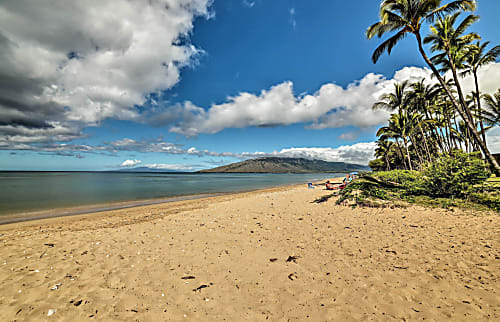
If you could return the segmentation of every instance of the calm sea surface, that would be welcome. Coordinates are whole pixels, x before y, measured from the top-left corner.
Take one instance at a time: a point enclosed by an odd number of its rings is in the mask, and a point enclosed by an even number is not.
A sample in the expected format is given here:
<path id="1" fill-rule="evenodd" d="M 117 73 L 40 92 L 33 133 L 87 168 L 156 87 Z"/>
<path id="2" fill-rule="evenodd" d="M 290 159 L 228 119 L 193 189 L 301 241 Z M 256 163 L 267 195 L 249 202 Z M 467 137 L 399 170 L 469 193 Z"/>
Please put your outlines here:
<path id="1" fill-rule="evenodd" d="M 61 208 L 115 203 L 120 202 L 190 195 L 244 191 L 297 183 L 301 183 L 335 177 L 343 174 L 210 174 L 176 174 L 154 173 L 118 173 L 86 172 L 0 172 L 0 216 L 19 213 Z"/>

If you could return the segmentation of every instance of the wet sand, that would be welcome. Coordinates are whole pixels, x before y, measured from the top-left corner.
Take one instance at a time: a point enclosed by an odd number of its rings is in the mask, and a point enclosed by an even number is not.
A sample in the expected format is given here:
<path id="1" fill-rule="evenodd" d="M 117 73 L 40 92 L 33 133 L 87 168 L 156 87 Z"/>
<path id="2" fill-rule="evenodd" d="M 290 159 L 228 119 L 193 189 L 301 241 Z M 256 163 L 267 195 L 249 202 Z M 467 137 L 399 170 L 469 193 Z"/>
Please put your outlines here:
<path id="1" fill-rule="evenodd" d="M 230 193 L 215 193 L 211 194 L 188 195 L 163 198 L 133 201 L 110 203 L 106 204 L 88 205 L 73 207 L 52 209 L 30 212 L 23 212 L 0 216 L 0 225 L 23 222 L 51 218 L 73 216 L 77 215 L 98 213 L 108 211 L 139 207 L 187 200 L 192 200 L 225 195 Z"/>
<path id="2" fill-rule="evenodd" d="M 321 204 L 311 203 L 315 199 L 329 193 L 320 187 L 313 189 L 300 185 L 251 192 L 59 218 L 53 218 L 0 226 L 0 308 L 0 321 L 44 321 L 122 320 L 153 321 L 166 320 L 217 321 L 260 320 L 283 321 L 433 320 L 440 321 L 500 320 L 500 215 L 412 207 L 404 209 L 382 209 L 336 206 L 333 198 Z"/>

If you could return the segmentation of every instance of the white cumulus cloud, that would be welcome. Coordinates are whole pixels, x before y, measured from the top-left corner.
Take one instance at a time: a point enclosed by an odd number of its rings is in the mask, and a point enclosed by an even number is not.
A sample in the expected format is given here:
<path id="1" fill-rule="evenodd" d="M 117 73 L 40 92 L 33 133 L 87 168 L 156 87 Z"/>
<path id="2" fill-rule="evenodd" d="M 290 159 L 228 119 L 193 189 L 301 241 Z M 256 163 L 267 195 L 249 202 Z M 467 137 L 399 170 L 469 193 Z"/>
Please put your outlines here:
<path id="1" fill-rule="evenodd" d="M 162 138 L 151 140 L 136 140 L 125 138 L 124 139 L 108 142 L 98 145 L 89 145 L 58 143 L 35 144 L 30 142 L 23 143 L 19 143 L 12 147 L 17 150 L 33 151 L 45 154 L 49 154 L 61 156 L 69 156 L 81 158 L 89 154 L 101 154 L 109 156 L 118 156 L 120 152 L 159 153 L 167 155 L 181 155 L 201 157 L 244 159 L 263 157 L 286 157 L 316 159 L 329 161 L 366 164 L 372 159 L 375 147 L 375 142 L 363 142 L 350 145 L 343 145 L 335 148 L 329 147 L 291 147 L 269 152 L 262 151 L 248 152 L 217 152 L 204 149 L 199 151 L 196 147 L 185 148 L 181 145 L 168 142 L 164 142 Z M 188 171 L 194 168 L 179 168 L 171 164 L 147 164 L 146 166 L 154 168 L 167 168 L 175 170 L 183 170 Z M 124 167 L 131 167 L 143 162 L 140 160 L 126 160 L 119 166 Z"/>
<path id="2" fill-rule="evenodd" d="M 126 160 L 121 163 L 120 167 L 131 167 L 139 164 L 143 162 L 140 160 Z"/>
<path id="3" fill-rule="evenodd" d="M 371 73 L 364 76 L 361 80 L 353 82 L 345 88 L 333 83 L 323 84 L 316 93 L 296 95 L 293 90 L 293 82 L 287 81 L 276 85 L 262 91 L 258 94 L 243 92 L 235 96 L 228 97 L 227 102 L 213 105 L 208 108 L 199 107 L 188 101 L 181 105 L 173 106 L 163 112 L 171 122 L 173 115 L 178 115 L 180 121 L 170 128 L 170 132 L 179 133 L 188 136 L 195 136 L 202 133 L 211 134 L 219 132 L 227 128 L 241 128 L 251 126 L 264 126 L 289 125 L 299 123 L 306 123 L 309 129 L 337 128 L 347 126 L 352 126 L 363 128 L 380 125 L 387 121 L 389 113 L 382 110 L 373 111 L 372 106 L 382 94 L 392 91 L 394 83 L 409 80 L 413 83 L 425 78 L 427 82 L 436 82 L 428 68 L 406 67 L 395 73 L 392 79 L 387 79 L 382 75 Z M 483 67 L 480 71 L 481 89 L 482 93 L 493 93 L 499 87 L 498 80 L 500 76 L 500 62 Z M 466 92 L 473 91 L 473 80 L 469 77 L 462 80 Z"/>
<path id="4" fill-rule="evenodd" d="M 77 136 L 84 126 L 95 125 L 107 118 L 134 120 L 139 116 L 135 106 L 144 104 L 148 94 L 170 88 L 179 82 L 181 68 L 192 63 L 201 51 L 189 43 L 188 38 L 193 28 L 193 22 L 196 16 L 210 17 L 208 10 L 211 0 L 92 0 L 78 1 L 56 0 L 17 0 L 0 2 L 0 68 L 2 75 L 0 82 L 0 140 L 12 140 L 5 126 L 14 126 L 18 128 L 48 130 L 40 141 L 51 141 L 50 131 L 57 127 L 72 133 L 67 139 Z"/>
<path id="5" fill-rule="evenodd" d="M 486 135 L 486 136 L 488 147 L 492 153 L 500 153 L 500 127 L 498 126 L 485 133 L 487 134 Z"/>
<path id="6" fill-rule="evenodd" d="M 153 169 L 169 170 L 182 171 L 191 171 L 193 170 L 193 166 L 184 164 L 147 164 L 144 166 Z"/>
<path id="7" fill-rule="evenodd" d="M 362 142 L 351 145 L 345 145 L 334 148 L 326 147 L 328 148 L 316 148 L 312 147 L 296 148 L 291 148 L 283 149 L 275 154 L 277 156 L 316 159 L 332 162 L 340 162 L 353 163 L 365 165 L 374 158 L 374 153 L 376 146 L 376 142 Z"/>

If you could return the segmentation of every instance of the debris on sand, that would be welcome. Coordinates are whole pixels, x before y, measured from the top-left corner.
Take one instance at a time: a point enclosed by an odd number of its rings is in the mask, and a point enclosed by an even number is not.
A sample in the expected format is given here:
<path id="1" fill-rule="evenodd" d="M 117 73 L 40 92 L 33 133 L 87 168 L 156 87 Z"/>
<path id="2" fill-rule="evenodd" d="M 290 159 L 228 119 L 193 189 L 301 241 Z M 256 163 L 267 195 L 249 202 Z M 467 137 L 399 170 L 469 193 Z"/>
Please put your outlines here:
<path id="1" fill-rule="evenodd" d="M 77 307 L 81 305 L 83 301 L 82 299 L 78 300 L 72 300 L 68 303 L 70 303 Z M 85 304 L 88 303 L 86 300 Z"/>
<path id="2" fill-rule="evenodd" d="M 192 290 L 195 292 L 198 291 L 201 291 L 201 289 L 206 288 L 210 287 L 209 286 L 205 284 L 203 284 L 198 287 Z"/>

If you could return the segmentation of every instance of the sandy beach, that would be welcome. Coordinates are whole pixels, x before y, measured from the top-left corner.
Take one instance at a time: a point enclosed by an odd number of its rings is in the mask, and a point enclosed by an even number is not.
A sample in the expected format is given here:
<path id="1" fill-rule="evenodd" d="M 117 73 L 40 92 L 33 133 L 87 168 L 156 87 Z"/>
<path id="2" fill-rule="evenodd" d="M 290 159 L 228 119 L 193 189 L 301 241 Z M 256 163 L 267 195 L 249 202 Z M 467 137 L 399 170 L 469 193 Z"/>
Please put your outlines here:
<path id="1" fill-rule="evenodd" d="M 419 207 L 384 209 L 336 206 L 333 198 L 319 205 L 311 201 L 329 193 L 322 188 L 308 189 L 305 184 L 237 194 L 182 201 L 61 218 L 54 218 L 0 226 L 0 308 L 0 321 L 82 321 L 86 320 L 125 321 L 241 321 L 327 321 L 392 320 L 471 321 L 500 320 L 500 217 L 495 214 L 430 209 Z"/>

